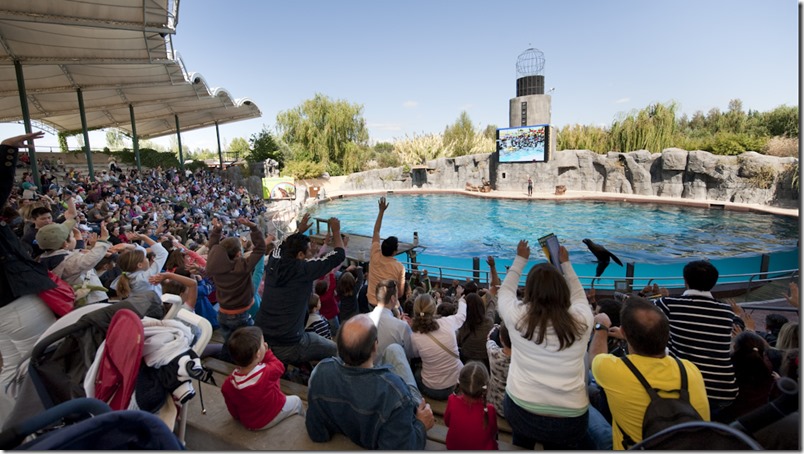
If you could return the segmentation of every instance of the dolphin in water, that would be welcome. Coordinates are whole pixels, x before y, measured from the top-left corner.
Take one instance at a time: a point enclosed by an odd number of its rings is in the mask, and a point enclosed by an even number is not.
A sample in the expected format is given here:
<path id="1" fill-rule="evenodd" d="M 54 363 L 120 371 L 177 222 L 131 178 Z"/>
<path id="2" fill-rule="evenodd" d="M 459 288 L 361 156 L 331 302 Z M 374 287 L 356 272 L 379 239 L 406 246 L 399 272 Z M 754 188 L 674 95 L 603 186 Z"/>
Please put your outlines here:
<path id="1" fill-rule="evenodd" d="M 619 265 L 623 266 L 621 261 L 612 253 L 602 246 L 593 242 L 591 239 L 583 239 L 582 241 L 595 256 L 598 264 L 596 270 L 595 278 L 599 278 L 607 267 L 612 259 Z"/>

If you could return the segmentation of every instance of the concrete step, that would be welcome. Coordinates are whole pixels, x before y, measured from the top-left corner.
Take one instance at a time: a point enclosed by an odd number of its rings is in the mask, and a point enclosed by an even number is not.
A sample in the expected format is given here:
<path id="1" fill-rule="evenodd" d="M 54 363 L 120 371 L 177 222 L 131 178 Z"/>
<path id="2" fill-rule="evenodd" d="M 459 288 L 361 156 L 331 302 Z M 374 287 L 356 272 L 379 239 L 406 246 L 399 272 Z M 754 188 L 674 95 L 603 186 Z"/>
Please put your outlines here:
<path id="1" fill-rule="evenodd" d="M 204 366 L 213 371 L 217 384 L 221 385 L 226 378 L 232 373 L 236 366 L 230 363 L 215 358 L 209 357 L 204 359 Z M 280 389 L 287 395 L 298 395 L 305 403 L 307 400 L 308 386 L 287 380 L 281 378 L 280 383 Z M 512 430 L 510 426 L 504 418 L 498 415 L 497 420 L 499 435 L 499 442 L 510 445 Z M 447 402 L 427 398 L 437 422 L 443 426 L 443 416 L 446 409 Z M 435 441 L 445 443 L 446 431 L 441 437 L 440 432 L 436 431 L 433 435 Z M 428 439 L 432 435 L 428 431 Z M 513 444 L 509 447 L 513 448 Z"/>
<path id="2" fill-rule="evenodd" d="M 220 451 L 264 450 L 303 451 L 335 450 L 339 451 L 363 449 L 341 434 L 336 434 L 329 442 L 317 443 L 310 439 L 305 426 L 305 418 L 297 415 L 288 418 L 271 428 L 263 431 L 251 431 L 246 429 L 229 414 L 220 389 L 210 384 L 201 383 L 206 412 L 202 414 L 199 397 L 192 399 L 189 403 L 185 440 L 188 450 Z M 425 450 L 446 450 L 444 443 L 429 437 L 429 432 Z"/>

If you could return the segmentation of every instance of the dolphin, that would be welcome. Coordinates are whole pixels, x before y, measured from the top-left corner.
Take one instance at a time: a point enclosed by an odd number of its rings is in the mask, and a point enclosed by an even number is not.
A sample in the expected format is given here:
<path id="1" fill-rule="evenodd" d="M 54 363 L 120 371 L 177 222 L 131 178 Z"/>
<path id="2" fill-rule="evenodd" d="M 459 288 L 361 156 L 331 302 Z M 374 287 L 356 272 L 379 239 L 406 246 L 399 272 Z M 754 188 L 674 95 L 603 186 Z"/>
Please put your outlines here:
<path id="1" fill-rule="evenodd" d="M 600 277 L 609 264 L 612 258 L 618 265 L 623 266 L 621 261 L 612 253 L 602 246 L 593 242 L 591 239 L 583 239 L 582 241 L 595 256 L 598 264 L 596 270 L 596 278 Z"/>

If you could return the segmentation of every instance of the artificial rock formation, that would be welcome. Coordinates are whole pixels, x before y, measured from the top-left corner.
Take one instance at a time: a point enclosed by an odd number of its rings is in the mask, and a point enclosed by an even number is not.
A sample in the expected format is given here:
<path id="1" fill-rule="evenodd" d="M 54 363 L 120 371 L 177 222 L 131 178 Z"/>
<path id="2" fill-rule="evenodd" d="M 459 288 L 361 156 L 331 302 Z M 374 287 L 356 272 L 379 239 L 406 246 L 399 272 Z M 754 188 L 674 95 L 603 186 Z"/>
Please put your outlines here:
<path id="1" fill-rule="evenodd" d="M 736 156 L 721 156 L 698 150 L 688 151 L 676 148 L 669 148 L 658 153 L 641 150 L 625 153 L 614 152 L 599 154 L 586 150 L 560 150 L 548 162 L 498 164 L 492 160 L 492 154 L 481 154 L 432 160 L 425 165 L 405 173 L 402 167 L 379 169 L 349 175 L 344 182 L 343 190 L 462 189 L 468 184 L 481 187 L 484 179 L 490 181 L 494 189 L 505 191 L 526 191 L 528 175 L 534 180 L 534 192 L 554 193 L 556 186 L 565 185 L 568 191 L 586 191 L 734 202 L 786 207 L 798 206 L 798 190 L 793 186 L 798 174 L 798 158 L 766 156 L 752 151 Z"/>

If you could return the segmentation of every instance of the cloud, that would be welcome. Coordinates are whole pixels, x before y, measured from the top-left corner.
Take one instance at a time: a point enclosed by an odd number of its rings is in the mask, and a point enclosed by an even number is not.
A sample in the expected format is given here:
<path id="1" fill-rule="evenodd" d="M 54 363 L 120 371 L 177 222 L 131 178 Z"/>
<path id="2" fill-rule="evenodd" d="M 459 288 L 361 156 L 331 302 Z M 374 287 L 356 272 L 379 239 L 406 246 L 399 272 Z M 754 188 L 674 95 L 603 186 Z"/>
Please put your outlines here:
<path id="1" fill-rule="evenodd" d="M 403 107 L 411 109 L 414 108 L 418 107 L 418 102 L 416 101 L 408 100 L 410 101 L 405 101 L 402 105 L 404 106 Z"/>
<path id="2" fill-rule="evenodd" d="M 630 98 L 629 97 L 626 97 L 618 99 L 613 103 L 618 104 L 622 104 L 630 102 Z"/>

